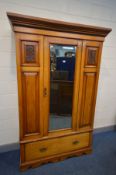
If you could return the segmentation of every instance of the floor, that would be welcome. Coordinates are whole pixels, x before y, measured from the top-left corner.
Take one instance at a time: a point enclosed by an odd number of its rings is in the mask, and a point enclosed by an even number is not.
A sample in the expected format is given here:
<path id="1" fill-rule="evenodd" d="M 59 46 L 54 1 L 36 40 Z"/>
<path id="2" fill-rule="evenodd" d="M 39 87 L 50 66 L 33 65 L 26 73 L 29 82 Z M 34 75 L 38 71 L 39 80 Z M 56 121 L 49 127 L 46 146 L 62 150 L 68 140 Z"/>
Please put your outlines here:
<path id="1" fill-rule="evenodd" d="M 13 151 L 5 153 L 1 153 L 0 156 L 0 175 L 116 175 L 116 132 L 104 132 L 106 133 L 96 134 L 94 135 L 93 152 L 92 154 L 79 157 L 74 157 L 60 162 L 47 164 L 34 169 L 27 170 L 26 172 L 20 172 L 19 169 L 19 151 Z"/>

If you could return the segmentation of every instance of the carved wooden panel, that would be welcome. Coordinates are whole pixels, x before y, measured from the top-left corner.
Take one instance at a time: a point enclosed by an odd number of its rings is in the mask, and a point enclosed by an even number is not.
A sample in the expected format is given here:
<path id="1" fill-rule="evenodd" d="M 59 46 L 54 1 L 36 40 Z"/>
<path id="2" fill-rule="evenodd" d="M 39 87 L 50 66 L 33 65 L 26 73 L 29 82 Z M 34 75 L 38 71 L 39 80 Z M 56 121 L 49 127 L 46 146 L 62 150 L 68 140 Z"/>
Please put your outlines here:
<path id="1" fill-rule="evenodd" d="M 25 58 L 26 62 L 35 62 L 35 56 L 36 50 L 34 46 L 35 45 L 25 45 Z"/>
<path id="2" fill-rule="evenodd" d="M 92 112 L 93 108 L 92 104 L 93 105 L 95 90 L 96 74 L 97 73 L 84 73 L 83 82 L 82 92 L 81 105 L 80 121 L 80 127 L 91 126 L 92 122 L 92 117 L 93 119 Z"/>
<path id="3" fill-rule="evenodd" d="M 27 65 L 25 64 L 30 65 L 38 65 L 39 63 L 39 43 L 37 42 L 23 41 L 22 42 L 22 64 Z"/>
<path id="4" fill-rule="evenodd" d="M 23 72 L 22 75 L 22 89 L 23 107 L 23 120 L 24 128 L 23 126 L 24 132 L 23 130 L 24 136 L 31 134 L 35 134 L 40 133 L 40 109 L 39 105 L 40 101 L 39 86 L 39 72 Z"/>
<path id="5" fill-rule="evenodd" d="M 96 64 L 96 50 L 94 49 L 88 49 L 88 55 L 87 64 L 94 65 Z"/>
<path id="6" fill-rule="evenodd" d="M 96 47 L 87 47 L 86 49 L 86 53 L 85 66 L 96 66 L 97 65 L 98 57 L 98 48 Z"/>

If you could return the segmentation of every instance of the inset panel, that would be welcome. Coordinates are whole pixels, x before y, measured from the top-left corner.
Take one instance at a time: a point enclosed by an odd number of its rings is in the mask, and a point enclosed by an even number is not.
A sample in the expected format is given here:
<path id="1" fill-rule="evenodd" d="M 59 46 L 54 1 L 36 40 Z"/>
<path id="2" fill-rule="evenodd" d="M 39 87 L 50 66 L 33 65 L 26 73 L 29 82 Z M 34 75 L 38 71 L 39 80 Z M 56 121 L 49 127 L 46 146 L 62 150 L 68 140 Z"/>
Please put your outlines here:
<path id="1" fill-rule="evenodd" d="M 40 109 L 39 105 L 40 101 L 39 86 L 39 72 L 23 72 L 22 75 L 22 87 L 23 95 L 22 93 L 23 103 L 23 114 L 24 132 L 24 136 L 31 134 L 35 134 L 40 133 Z"/>
<path id="2" fill-rule="evenodd" d="M 35 56 L 36 50 L 34 45 L 25 45 L 25 58 L 26 62 L 35 62 L 36 58 Z"/>
<path id="3" fill-rule="evenodd" d="M 95 48 L 88 48 L 88 52 L 87 63 L 89 65 L 96 65 L 97 57 L 97 49 Z"/>
<path id="4" fill-rule="evenodd" d="M 80 127 L 91 126 L 92 122 L 92 118 L 93 118 L 92 114 L 93 108 L 93 103 L 95 92 L 95 87 L 96 77 L 96 73 L 84 73 L 83 84 L 82 91 L 81 106 L 80 121 Z"/>
<path id="5" fill-rule="evenodd" d="M 39 42 L 35 42 L 25 41 L 21 41 L 22 49 L 22 64 L 27 65 L 31 65 L 29 64 L 33 65 L 31 64 L 35 65 L 34 64 L 39 66 L 39 58 L 40 60 L 39 55 Z"/>
<path id="6" fill-rule="evenodd" d="M 99 55 L 100 47 L 100 43 L 98 42 L 88 41 L 84 43 L 85 54 L 84 58 L 85 56 L 84 65 L 86 67 L 97 67 L 99 60 Z"/>

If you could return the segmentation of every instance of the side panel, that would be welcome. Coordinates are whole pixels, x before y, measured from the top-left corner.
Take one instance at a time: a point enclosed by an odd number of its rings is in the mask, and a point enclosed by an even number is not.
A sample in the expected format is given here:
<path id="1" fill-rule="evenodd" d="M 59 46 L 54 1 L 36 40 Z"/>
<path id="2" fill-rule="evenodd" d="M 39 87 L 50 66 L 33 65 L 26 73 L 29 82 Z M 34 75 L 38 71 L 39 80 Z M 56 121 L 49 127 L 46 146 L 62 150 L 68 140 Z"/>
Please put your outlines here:
<path id="1" fill-rule="evenodd" d="M 81 67 L 80 86 L 79 96 L 78 113 L 78 129 L 85 129 L 86 132 L 86 129 L 92 129 L 93 125 L 94 114 L 96 101 L 97 90 L 99 73 L 101 56 L 102 44 L 102 42 L 88 41 L 84 41 L 83 43 L 82 58 Z"/>
<path id="2" fill-rule="evenodd" d="M 19 105 L 20 125 L 20 137 L 21 141 L 26 139 L 30 139 L 32 140 L 35 138 L 41 137 L 43 132 L 43 124 L 42 113 L 43 83 L 43 37 L 38 35 L 35 35 L 19 34 L 20 33 L 16 34 L 17 58 L 17 67 L 18 81 L 19 101 Z"/>
<path id="3" fill-rule="evenodd" d="M 40 133 L 40 111 L 39 107 L 40 101 L 40 97 L 39 90 L 40 92 L 39 79 L 39 72 L 23 72 L 22 75 L 22 88 L 23 94 L 22 99 L 23 97 L 24 114 L 24 121 L 25 135 L 27 135 L 33 133 Z"/>
<path id="4" fill-rule="evenodd" d="M 96 73 L 84 73 L 83 82 L 83 91 L 82 100 L 81 107 L 81 111 L 80 115 L 81 115 L 80 123 L 80 127 L 82 127 L 86 126 L 91 125 L 92 111 L 93 101 L 94 99 L 95 89 Z"/>

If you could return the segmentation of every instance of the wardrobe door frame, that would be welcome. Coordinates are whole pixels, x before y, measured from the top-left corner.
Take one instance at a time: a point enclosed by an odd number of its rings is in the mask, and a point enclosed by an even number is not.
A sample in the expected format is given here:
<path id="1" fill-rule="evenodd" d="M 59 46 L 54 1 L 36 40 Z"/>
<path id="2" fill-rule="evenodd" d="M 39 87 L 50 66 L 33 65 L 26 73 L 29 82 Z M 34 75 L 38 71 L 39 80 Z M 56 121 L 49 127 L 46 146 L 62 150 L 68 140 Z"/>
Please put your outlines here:
<path id="1" fill-rule="evenodd" d="M 69 134 L 77 131 L 77 122 L 78 118 L 77 113 L 78 102 L 79 90 L 80 74 L 81 62 L 82 44 L 82 41 L 80 40 L 67 38 L 55 37 L 54 36 L 52 37 L 44 36 L 44 61 L 43 65 L 44 69 L 44 86 L 43 84 L 45 91 L 46 89 L 47 94 L 45 95 L 44 96 L 43 108 L 44 112 L 44 136 L 56 136 L 65 134 Z M 76 46 L 76 58 L 75 69 L 74 80 L 73 97 L 73 102 L 72 107 L 73 105 L 72 115 L 72 119 L 71 128 L 66 128 L 55 130 L 49 131 L 49 122 L 50 114 L 49 110 L 50 102 L 50 48 L 50 44 L 56 44 Z"/>

